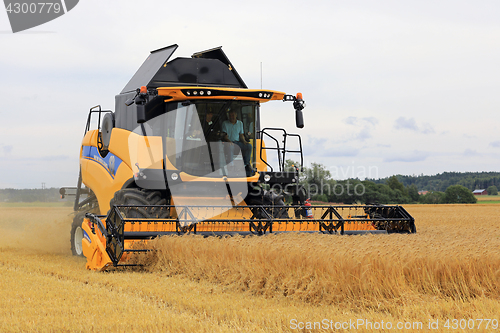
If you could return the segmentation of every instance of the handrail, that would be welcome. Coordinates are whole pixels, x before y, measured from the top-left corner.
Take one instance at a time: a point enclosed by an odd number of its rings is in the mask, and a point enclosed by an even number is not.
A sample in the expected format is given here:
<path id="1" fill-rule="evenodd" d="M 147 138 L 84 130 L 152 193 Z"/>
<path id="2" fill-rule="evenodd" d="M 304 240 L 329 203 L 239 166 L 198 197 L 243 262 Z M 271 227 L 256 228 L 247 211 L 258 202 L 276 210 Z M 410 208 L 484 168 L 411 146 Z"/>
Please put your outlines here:
<path id="1" fill-rule="evenodd" d="M 299 134 L 289 134 L 282 128 L 264 128 L 259 132 L 262 136 L 261 140 L 264 140 L 264 136 L 266 136 L 273 140 L 276 143 L 276 147 L 264 147 L 261 143 L 260 150 L 260 157 L 261 161 L 267 165 L 273 173 L 274 168 L 266 161 L 262 158 L 262 150 L 277 150 L 278 158 L 279 171 L 284 173 L 286 158 L 286 153 L 296 153 L 300 154 L 301 171 L 303 166 L 303 158 L 302 143 L 301 138 Z M 287 137 L 297 137 L 299 145 L 299 150 L 291 150 L 287 149 Z M 279 131 L 283 132 L 283 146 L 281 147 L 278 141 L 275 137 L 265 131 Z"/>

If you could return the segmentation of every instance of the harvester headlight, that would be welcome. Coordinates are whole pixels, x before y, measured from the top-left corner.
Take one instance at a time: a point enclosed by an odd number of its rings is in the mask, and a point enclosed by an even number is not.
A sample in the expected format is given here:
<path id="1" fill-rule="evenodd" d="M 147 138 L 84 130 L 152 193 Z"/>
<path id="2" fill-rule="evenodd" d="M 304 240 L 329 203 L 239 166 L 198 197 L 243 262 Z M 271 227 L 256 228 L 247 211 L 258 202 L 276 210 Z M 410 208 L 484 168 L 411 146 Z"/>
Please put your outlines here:
<path id="1" fill-rule="evenodd" d="M 264 181 L 267 182 L 271 179 L 271 176 L 268 174 L 267 173 L 264 177 Z"/>
<path id="2" fill-rule="evenodd" d="M 176 173 L 172 173 L 171 175 L 171 179 L 175 181 L 179 178 L 179 175 Z"/>
<path id="3" fill-rule="evenodd" d="M 259 97 L 262 97 L 262 93 L 259 93 Z"/>
<path id="4" fill-rule="evenodd" d="M 211 91 L 207 91 L 207 95 L 211 95 Z"/>
<path id="5" fill-rule="evenodd" d="M 198 92 L 197 91 L 193 91 L 193 95 L 197 95 Z"/>
<path id="6" fill-rule="evenodd" d="M 200 95 L 204 95 L 204 91 L 200 91 Z"/>

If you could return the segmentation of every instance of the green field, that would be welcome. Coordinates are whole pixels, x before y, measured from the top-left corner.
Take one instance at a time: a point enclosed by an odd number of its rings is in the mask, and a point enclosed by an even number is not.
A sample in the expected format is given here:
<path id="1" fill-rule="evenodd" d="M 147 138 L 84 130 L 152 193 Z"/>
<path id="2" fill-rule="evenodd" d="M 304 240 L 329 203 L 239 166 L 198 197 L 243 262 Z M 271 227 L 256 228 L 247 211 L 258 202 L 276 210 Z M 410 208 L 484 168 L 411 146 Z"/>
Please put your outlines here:
<path id="1" fill-rule="evenodd" d="M 500 203 L 500 195 L 483 195 L 481 196 L 476 196 L 478 203 L 485 204 L 495 204 Z"/>

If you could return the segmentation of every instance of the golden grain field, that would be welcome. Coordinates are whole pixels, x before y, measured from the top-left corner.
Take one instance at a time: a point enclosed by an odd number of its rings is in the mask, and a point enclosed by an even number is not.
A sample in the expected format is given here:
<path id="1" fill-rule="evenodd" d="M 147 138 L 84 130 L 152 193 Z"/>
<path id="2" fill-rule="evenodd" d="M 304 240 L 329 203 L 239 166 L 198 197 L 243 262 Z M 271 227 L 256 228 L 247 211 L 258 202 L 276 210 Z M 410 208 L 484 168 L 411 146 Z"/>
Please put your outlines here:
<path id="1" fill-rule="evenodd" d="M 72 257 L 69 250 L 70 208 L 29 208 L 0 207 L 0 332 L 100 331 L 193 332 L 256 332 L 335 331 L 335 324 L 351 323 L 362 324 L 353 329 L 351 325 L 340 331 L 394 331 L 417 332 L 428 331 L 429 322 L 439 325 L 436 331 L 451 332 L 460 331 L 460 323 L 466 323 L 474 331 L 491 331 L 493 324 L 479 319 L 500 319 L 500 234 L 498 213 L 500 204 L 474 205 L 409 205 L 405 207 L 416 219 L 417 235 L 384 235 L 340 236 L 305 234 L 285 234 L 257 237 L 205 238 L 194 236 L 160 238 L 150 245 L 157 249 L 142 259 L 148 264 L 141 270 L 115 271 L 100 273 L 85 271 L 84 259 Z M 453 319 L 457 320 L 457 329 L 453 329 Z M 444 327 L 448 319 L 449 329 Z"/>

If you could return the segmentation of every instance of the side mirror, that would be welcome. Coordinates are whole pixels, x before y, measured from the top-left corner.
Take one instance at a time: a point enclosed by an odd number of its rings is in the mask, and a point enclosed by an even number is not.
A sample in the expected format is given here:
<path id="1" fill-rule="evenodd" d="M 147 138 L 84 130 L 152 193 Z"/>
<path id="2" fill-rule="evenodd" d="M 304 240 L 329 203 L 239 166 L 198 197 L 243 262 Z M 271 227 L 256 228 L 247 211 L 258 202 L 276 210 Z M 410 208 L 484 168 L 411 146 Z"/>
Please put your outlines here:
<path id="1" fill-rule="evenodd" d="M 145 86 L 141 86 L 141 88 L 137 89 L 137 93 L 135 97 L 131 99 L 128 99 L 125 103 L 126 106 L 130 106 L 135 103 L 136 107 L 137 123 L 143 123 L 146 121 L 145 106 L 146 103 L 148 99 L 148 94 L 147 87 Z"/>
<path id="2" fill-rule="evenodd" d="M 298 128 L 303 128 L 304 126 L 303 115 L 302 110 L 297 109 L 295 110 L 296 126 Z"/>
<path id="3" fill-rule="evenodd" d="M 302 98 L 302 94 L 298 92 L 294 100 L 293 105 L 296 112 L 296 127 L 299 128 L 303 128 L 304 126 L 303 114 L 302 111 L 305 107 L 305 102 Z"/>
<path id="4" fill-rule="evenodd" d="M 145 105 L 143 104 L 137 104 L 136 102 L 137 118 L 137 123 L 142 123 L 146 122 Z"/>
<path id="5" fill-rule="evenodd" d="M 135 102 L 137 109 L 137 123 L 143 123 L 146 121 L 145 106 L 147 99 L 147 90 L 146 86 L 140 86 L 142 87 L 138 90 L 138 94 L 135 98 Z"/>
<path id="6" fill-rule="evenodd" d="M 289 101 L 293 101 L 293 105 L 296 112 L 296 127 L 299 128 L 303 128 L 304 126 L 303 114 L 302 111 L 305 107 L 305 102 L 302 98 L 302 94 L 298 92 L 296 96 L 290 95 L 284 95 L 283 100 L 283 102 Z"/>

